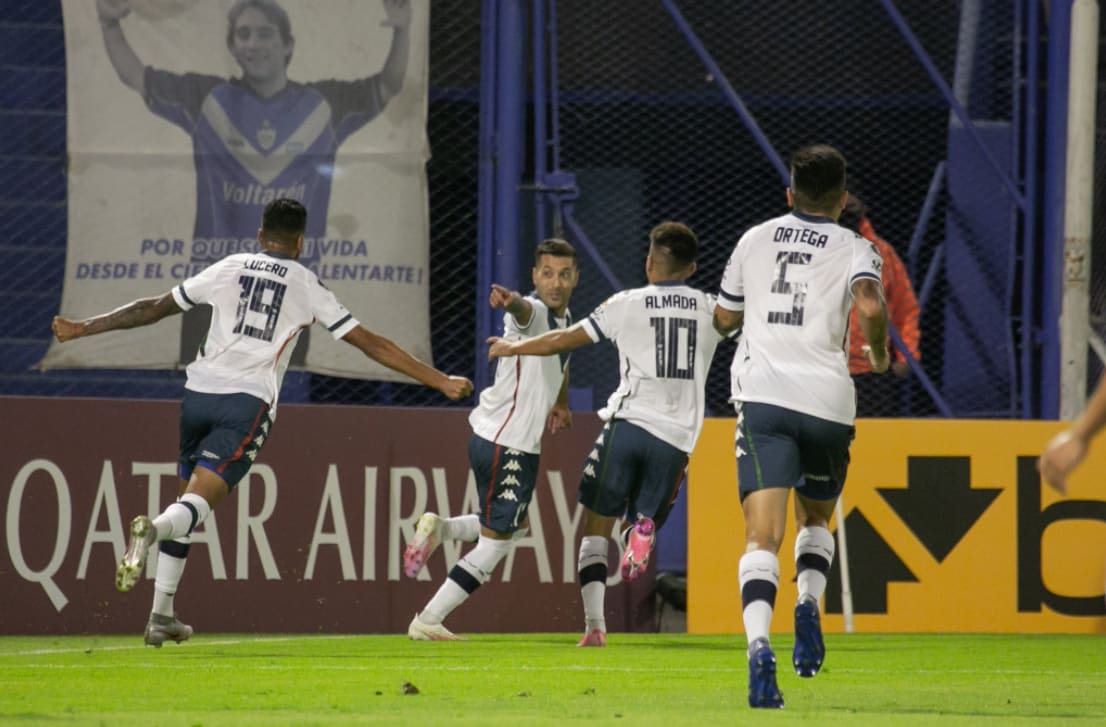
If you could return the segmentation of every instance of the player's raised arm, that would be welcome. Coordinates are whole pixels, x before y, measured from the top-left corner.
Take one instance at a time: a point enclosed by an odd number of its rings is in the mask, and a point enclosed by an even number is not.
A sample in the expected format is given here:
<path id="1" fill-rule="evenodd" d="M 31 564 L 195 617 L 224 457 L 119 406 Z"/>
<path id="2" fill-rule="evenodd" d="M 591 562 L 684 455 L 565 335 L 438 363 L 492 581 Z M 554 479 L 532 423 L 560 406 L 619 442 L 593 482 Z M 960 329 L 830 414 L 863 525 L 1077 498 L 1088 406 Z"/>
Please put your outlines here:
<path id="1" fill-rule="evenodd" d="M 94 335 L 108 331 L 128 329 L 152 324 L 168 316 L 183 312 L 170 292 L 162 296 L 139 299 L 102 315 L 82 320 L 74 320 L 59 316 L 54 317 L 52 323 L 52 331 L 59 342 Z"/>
<path id="2" fill-rule="evenodd" d="M 473 384 L 467 378 L 448 375 L 421 361 L 389 339 L 373 333 L 360 325 L 358 325 L 341 338 L 357 348 L 374 361 L 406 375 L 425 385 L 438 390 L 452 400 L 458 400 L 472 394 Z"/>
<path id="3" fill-rule="evenodd" d="M 503 286 L 492 283 L 489 304 L 492 308 L 502 309 L 511 314 L 519 326 L 526 328 L 529 324 L 533 309 L 532 305 L 522 295 Z"/>
<path id="4" fill-rule="evenodd" d="M 380 73 L 381 82 L 381 92 L 385 101 L 398 94 L 402 88 L 407 68 L 409 55 L 411 11 L 410 0 L 383 0 L 386 18 L 383 24 L 388 27 L 392 27 L 394 31 L 391 48 Z"/>
<path id="5" fill-rule="evenodd" d="M 513 341 L 498 337 L 491 337 L 486 340 L 491 345 L 489 349 L 489 361 L 495 358 L 516 355 L 528 355 L 547 356 L 573 350 L 594 342 L 583 328 L 580 322 L 568 328 L 550 331 L 536 337 Z"/>
<path id="6" fill-rule="evenodd" d="M 125 85 L 144 95 L 144 85 L 145 65 L 134 51 L 122 30 L 120 22 L 130 11 L 129 0 L 97 0 L 97 12 L 101 27 L 106 50 L 110 61 L 116 72 Z"/>

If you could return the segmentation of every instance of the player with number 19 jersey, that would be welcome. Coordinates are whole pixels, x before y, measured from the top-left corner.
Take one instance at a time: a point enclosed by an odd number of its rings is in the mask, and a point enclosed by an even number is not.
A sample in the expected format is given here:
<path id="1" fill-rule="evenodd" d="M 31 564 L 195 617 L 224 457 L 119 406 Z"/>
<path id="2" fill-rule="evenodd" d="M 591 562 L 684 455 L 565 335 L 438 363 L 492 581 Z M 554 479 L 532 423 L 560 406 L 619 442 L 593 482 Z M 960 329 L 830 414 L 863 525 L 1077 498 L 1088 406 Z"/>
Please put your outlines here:
<path id="1" fill-rule="evenodd" d="M 598 415 L 604 420 L 617 419 L 628 421 L 684 452 L 691 453 L 701 430 L 705 411 L 705 383 L 711 360 L 721 337 L 712 325 L 716 297 L 672 280 L 616 293 L 592 312 L 583 322 L 583 328 L 593 341 L 612 340 L 617 347 L 620 358 L 620 383 Z"/>
<path id="2" fill-rule="evenodd" d="M 729 259 L 722 281 L 719 305 L 730 311 L 744 311 L 743 330 L 731 371 L 733 401 L 767 403 L 850 426 L 856 417 L 855 390 L 848 369 L 848 317 L 852 302 L 852 283 L 864 277 L 880 282 L 882 261 L 877 249 L 868 241 L 829 218 L 794 211 L 752 227 L 742 236 Z"/>
<path id="3" fill-rule="evenodd" d="M 295 260 L 269 251 L 229 255 L 172 289 L 174 300 L 184 311 L 206 302 L 212 309 L 210 329 L 197 357 L 187 368 L 186 388 L 197 392 L 217 394 L 247 393 L 269 404 L 269 416 L 274 419 L 281 383 L 299 333 L 316 321 L 324 325 L 335 339 L 340 339 L 356 327 L 359 323 L 312 272 Z"/>

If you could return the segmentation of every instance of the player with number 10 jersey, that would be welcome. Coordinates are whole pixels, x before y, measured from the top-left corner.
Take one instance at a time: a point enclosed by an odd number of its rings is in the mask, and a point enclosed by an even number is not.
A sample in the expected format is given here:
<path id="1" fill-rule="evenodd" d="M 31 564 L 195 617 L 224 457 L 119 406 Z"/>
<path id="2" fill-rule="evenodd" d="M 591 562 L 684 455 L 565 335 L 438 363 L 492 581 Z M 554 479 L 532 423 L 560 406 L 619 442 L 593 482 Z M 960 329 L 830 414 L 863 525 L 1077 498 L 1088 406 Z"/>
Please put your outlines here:
<path id="1" fill-rule="evenodd" d="M 705 411 L 704 383 L 719 337 L 713 326 L 714 296 L 689 287 L 682 281 L 663 281 L 644 287 L 619 292 L 595 309 L 583 322 L 583 330 L 596 342 L 611 340 L 618 347 L 620 383 L 598 415 L 605 421 L 615 418 L 633 423 L 683 452 L 691 453 L 701 430 Z"/>

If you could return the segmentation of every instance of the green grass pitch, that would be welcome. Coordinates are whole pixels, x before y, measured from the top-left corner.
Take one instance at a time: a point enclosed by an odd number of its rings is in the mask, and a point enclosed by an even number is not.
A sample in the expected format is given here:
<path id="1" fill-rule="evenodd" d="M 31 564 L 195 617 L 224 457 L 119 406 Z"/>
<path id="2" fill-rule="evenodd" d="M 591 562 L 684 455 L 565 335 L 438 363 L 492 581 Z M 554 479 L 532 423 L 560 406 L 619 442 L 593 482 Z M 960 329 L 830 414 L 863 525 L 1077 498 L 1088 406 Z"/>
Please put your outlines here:
<path id="1" fill-rule="evenodd" d="M 575 634 L 470 635 L 467 641 L 448 643 L 411 642 L 402 636 L 199 634 L 183 645 L 169 643 L 159 650 L 143 646 L 139 636 L 0 637 L 0 725 L 216 726 L 401 724 L 430 726 L 547 724 L 674 725 L 758 724 L 793 725 L 1097 725 L 1106 724 L 1106 643 L 1101 636 L 828 634 L 826 665 L 815 679 L 800 679 L 790 670 L 790 636 L 774 636 L 786 706 L 782 711 L 750 710 L 746 702 L 747 669 L 741 637 L 674 634 L 612 634 L 606 649 L 577 649 Z"/>

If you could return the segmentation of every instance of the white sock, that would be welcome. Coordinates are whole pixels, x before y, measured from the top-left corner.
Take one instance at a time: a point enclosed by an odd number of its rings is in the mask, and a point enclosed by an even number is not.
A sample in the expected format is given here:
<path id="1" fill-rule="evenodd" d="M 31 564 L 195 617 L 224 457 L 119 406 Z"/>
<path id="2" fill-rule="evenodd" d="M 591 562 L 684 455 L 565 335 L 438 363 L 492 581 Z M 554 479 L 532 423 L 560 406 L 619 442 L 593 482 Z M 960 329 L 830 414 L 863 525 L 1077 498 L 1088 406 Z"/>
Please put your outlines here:
<path id="1" fill-rule="evenodd" d="M 609 565 L 608 561 L 609 547 L 607 538 L 603 536 L 584 536 L 581 540 L 578 559 L 578 571 L 580 575 L 581 593 L 585 619 L 585 632 L 589 633 L 596 628 L 606 633 L 605 614 L 605 591 Z"/>
<path id="2" fill-rule="evenodd" d="M 175 502 L 170 505 L 158 516 L 153 520 L 158 540 L 172 540 L 188 535 L 205 520 L 211 511 L 209 504 L 202 496 L 191 493 L 186 493 Z"/>
<path id="3" fill-rule="evenodd" d="M 825 592 L 827 577 L 835 552 L 835 542 L 833 536 L 828 529 L 818 526 L 808 526 L 800 530 L 795 540 L 795 557 L 797 574 L 798 600 L 811 599 L 817 602 Z"/>
<path id="4" fill-rule="evenodd" d="M 187 555 L 191 539 L 188 535 L 171 541 L 163 541 L 161 545 L 157 565 L 152 613 L 174 617 L 174 598 L 185 568 Z"/>
<path id="5" fill-rule="evenodd" d="M 768 642 L 772 616 L 779 580 L 779 562 L 776 554 L 763 550 L 755 550 L 742 556 L 739 563 L 739 582 L 741 587 L 743 610 L 743 620 L 748 642 L 750 646 L 759 639 Z"/>
<path id="6" fill-rule="evenodd" d="M 449 576 L 419 615 L 420 620 L 427 625 L 439 624 L 478 588 L 489 580 L 494 569 L 510 549 L 512 544 L 510 540 L 499 540 L 480 535 L 476 546 L 457 563 L 450 572 Z"/>
<path id="7" fill-rule="evenodd" d="M 465 542 L 476 542 L 480 534 L 479 516 L 474 513 L 448 518 L 443 518 L 441 526 L 441 540 L 457 540 Z"/>

